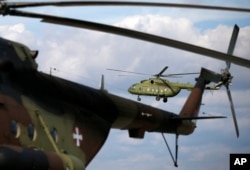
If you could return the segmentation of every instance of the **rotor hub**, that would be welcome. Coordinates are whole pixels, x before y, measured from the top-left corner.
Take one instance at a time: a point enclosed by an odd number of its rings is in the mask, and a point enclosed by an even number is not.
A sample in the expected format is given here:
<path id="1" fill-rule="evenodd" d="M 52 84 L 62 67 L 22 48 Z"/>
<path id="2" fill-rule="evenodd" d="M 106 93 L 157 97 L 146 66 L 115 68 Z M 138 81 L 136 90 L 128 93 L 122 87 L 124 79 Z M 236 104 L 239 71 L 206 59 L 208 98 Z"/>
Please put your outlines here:
<path id="1" fill-rule="evenodd" d="M 221 73 L 222 77 L 222 81 L 225 86 L 229 86 L 232 82 L 233 77 L 230 72 L 226 69 L 224 69 L 220 72 L 223 72 Z"/>

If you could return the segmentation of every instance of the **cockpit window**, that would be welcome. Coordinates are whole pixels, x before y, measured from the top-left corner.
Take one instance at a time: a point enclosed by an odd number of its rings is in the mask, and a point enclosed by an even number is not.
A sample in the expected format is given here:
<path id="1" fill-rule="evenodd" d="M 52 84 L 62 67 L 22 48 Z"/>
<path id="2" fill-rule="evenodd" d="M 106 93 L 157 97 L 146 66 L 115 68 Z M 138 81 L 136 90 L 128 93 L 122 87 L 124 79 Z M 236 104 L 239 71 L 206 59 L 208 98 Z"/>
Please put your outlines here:
<path id="1" fill-rule="evenodd" d="M 149 80 L 142 80 L 141 83 L 143 83 Z"/>
<path id="2" fill-rule="evenodd" d="M 26 56 L 29 56 L 29 54 L 23 46 L 20 46 L 16 44 L 15 43 L 14 47 L 17 54 L 20 58 L 22 61 L 26 61 L 24 60 L 28 57 Z"/>
<path id="3" fill-rule="evenodd" d="M 38 66 L 37 65 L 35 61 L 36 60 L 34 60 L 38 53 L 37 51 L 32 51 L 26 46 L 20 43 L 4 39 L 0 37 L 0 54 L 2 61 L 6 61 L 12 64 L 16 68 L 20 67 L 25 68 L 23 67 L 28 68 L 37 69 Z"/>
<path id="4" fill-rule="evenodd" d="M 35 69 L 36 67 L 37 69 L 37 64 L 36 64 L 34 59 L 37 57 L 38 53 L 38 51 L 32 51 L 27 47 L 23 45 L 16 43 L 14 44 L 13 45 L 13 46 L 17 54 L 21 60 L 21 61 L 31 63 Z"/>
<path id="5" fill-rule="evenodd" d="M 136 85 L 134 84 L 129 88 L 131 89 L 135 89 L 136 87 Z"/>

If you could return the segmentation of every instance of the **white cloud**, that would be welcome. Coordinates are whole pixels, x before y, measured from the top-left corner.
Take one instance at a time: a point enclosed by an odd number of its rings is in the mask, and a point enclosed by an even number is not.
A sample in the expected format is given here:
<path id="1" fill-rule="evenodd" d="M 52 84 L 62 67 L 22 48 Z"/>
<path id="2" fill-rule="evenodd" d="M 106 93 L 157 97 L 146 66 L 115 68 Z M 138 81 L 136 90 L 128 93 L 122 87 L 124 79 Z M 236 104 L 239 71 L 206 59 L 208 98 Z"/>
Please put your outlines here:
<path id="1" fill-rule="evenodd" d="M 30 45 L 29 46 L 36 42 L 34 35 L 28 30 L 27 29 L 23 23 L 17 23 L 19 24 L 9 25 L 0 25 L 0 36 L 4 38 L 9 39 L 13 41 L 19 41 L 26 44 L 26 45 Z"/>

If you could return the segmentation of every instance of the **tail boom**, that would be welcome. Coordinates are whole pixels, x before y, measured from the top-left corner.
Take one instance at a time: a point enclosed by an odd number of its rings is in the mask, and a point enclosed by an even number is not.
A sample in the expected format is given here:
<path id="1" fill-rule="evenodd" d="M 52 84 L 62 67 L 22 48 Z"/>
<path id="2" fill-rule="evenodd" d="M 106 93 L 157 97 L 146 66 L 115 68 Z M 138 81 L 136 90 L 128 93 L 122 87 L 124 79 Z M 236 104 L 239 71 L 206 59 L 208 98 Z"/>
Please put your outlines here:
<path id="1" fill-rule="evenodd" d="M 212 81 L 213 82 L 217 83 L 218 82 L 221 80 L 221 75 L 217 73 L 211 71 L 204 68 L 202 68 L 201 71 L 199 78 L 198 78 L 194 88 L 191 92 L 191 93 L 179 114 L 180 117 L 194 117 L 198 116 L 199 111 L 201 103 L 202 97 L 203 92 L 206 87 L 206 83 L 207 84 Z"/>
<path id="2" fill-rule="evenodd" d="M 201 71 L 199 78 L 197 78 L 197 81 L 194 87 L 179 114 L 179 117 L 175 119 L 178 120 L 182 122 L 180 126 L 176 129 L 178 134 L 183 134 L 187 135 L 193 132 L 196 126 L 196 120 L 201 119 L 208 119 L 211 117 L 198 117 L 199 112 L 201 104 L 203 92 L 209 82 L 213 82 L 218 83 L 221 79 L 221 75 L 212 71 L 202 68 Z M 211 118 L 225 118 L 223 117 L 218 117 L 215 116 Z"/>

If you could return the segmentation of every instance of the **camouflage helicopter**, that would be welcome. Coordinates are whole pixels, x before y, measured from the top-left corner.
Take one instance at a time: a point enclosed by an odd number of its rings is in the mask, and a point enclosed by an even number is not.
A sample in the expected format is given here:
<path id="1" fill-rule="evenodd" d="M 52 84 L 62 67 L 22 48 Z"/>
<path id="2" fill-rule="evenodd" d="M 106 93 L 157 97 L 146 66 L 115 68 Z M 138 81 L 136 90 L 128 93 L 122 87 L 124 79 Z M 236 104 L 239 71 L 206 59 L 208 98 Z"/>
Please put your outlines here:
<path id="1" fill-rule="evenodd" d="M 196 83 L 179 114 L 174 113 L 140 103 L 108 93 L 102 85 L 100 89 L 96 89 L 44 73 L 37 70 L 37 66 L 36 59 L 38 55 L 38 51 L 32 50 L 22 43 L 12 41 L 4 38 L 0 38 L 0 155 L 0 169 L 31 169 L 42 170 L 46 169 L 55 170 L 81 170 L 85 169 L 104 144 L 111 128 L 116 128 L 128 131 L 130 137 L 143 139 L 145 132 L 171 133 L 175 135 L 175 158 L 172 156 L 175 166 L 177 166 L 178 150 L 178 139 L 179 135 L 190 135 L 195 129 L 197 124 L 195 120 L 225 118 L 221 116 L 214 116 L 204 117 L 198 116 L 200 106 L 203 92 L 207 84 L 211 82 L 217 83 L 217 86 L 226 86 L 234 120 L 237 137 L 239 136 L 232 99 L 228 87 L 232 79 L 229 68 L 231 62 L 245 67 L 250 67 L 250 61 L 236 56 L 232 55 L 235 43 L 231 43 L 228 54 L 223 53 L 208 49 L 149 34 L 117 27 L 96 23 L 67 18 L 16 10 L 19 8 L 51 5 L 60 6 L 87 5 L 126 5 L 169 6 L 169 4 L 162 3 L 110 2 L 65 1 L 61 2 L 12 2 L 0 1 L 0 13 L 3 15 L 20 16 L 40 19 L 44 22 L 66 25 L 102 31 L 141 39 L 198 53 L 222 60 L 227 58 L 228 66 L 222 73 L 218 73 L 202 68 L 198 77 Z M 234 10 L 240 10 L 233 8 L 228 8 L 220 7 L 219 9 Z M 209 7 L 217 9 L 219 8 L 218 7 Z M 193 7 L 198 8 L 195 4 Z M 207 8 L 204 6 L 199 8 Z"/>
<path id="2" fill-rule="evenodd" d="M 185 75 L 199 74 L 197 73 L 185 73 L 171 74 L 167 74 L 163 75 L 163 74 L 169 66 L 165 66 L 158 74 L 151 75 L 143 73 L 134 72 L 115 69 L 106 69 L 108 70 L 122 72 L 135 74 L 142 75 L 146 75 L 153 76 L 153 78 L 145 79 L 146 80 L 141 80 L 140 83 L 136 83 L 130 86 L 128 90 L 129 93 L 133 94 L 138 95 L 137 100 L 141 102 L 141 97 L 139 96 L 154 96 L 156 97 L 156 101 L 159 101 L 162 97 L 165 104 L 168 100 L 168 97 L 172 97 L 177 95 L 183 89 L 190 90 L 194 88 L 194 84 L 188 83 L 186 83 L 172 82 L 166 79 L 160 78 L 163 77 L 173 77 Z M 221 87 L 219 86 L 214 87 L 210 86 L 206 86 L 205 90 L 206 89 L 213 90 L 217 90 Z"/>

